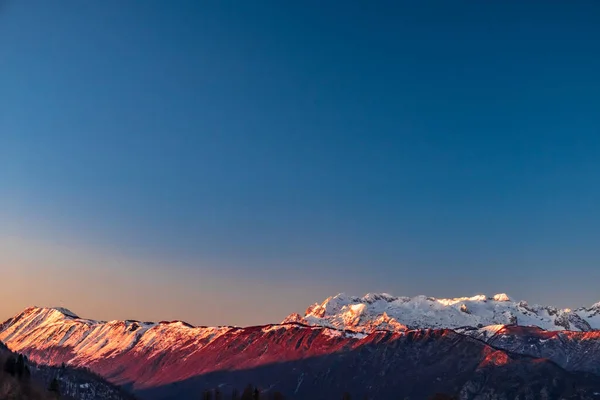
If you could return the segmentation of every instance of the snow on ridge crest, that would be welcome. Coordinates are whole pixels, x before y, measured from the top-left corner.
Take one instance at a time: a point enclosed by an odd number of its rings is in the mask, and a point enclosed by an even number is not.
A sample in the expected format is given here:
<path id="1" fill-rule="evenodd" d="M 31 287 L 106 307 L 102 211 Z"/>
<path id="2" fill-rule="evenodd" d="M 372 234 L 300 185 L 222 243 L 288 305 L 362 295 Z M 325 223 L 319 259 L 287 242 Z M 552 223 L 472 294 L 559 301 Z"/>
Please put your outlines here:
<path id="1" fill-rule="evenodd" d="M 511 298 L 505 293 L 501 293 L 493 296 L 493 300 L 498 301 L 511 301 Z"/>
<path id="2" fill-rule="evenodd" d="M 460 302 L 471 301 L 486 301 L 488 296 L 481 294 L 470 297 L 465 297 L 446 299 L 436 299 L 437 302 L 446 306 L 450 306 L 456 304 Z"/>
<path id="3" fill-rule="evenodd" d="M 595 304 L 592 309 L 584 308 L 574 310 L 538 305 L 530 305 L 524 301 L 515 301 L 505 293 L 499 293 L 492 296 L 481 294 L 469 297 L 437 298 L 421 295 L 410 298 L 406 297 L 397 297 L 387 294 L 368 293 L 362 297 L 356 297 L 341 293 L 327 299 L 321 304 L 317 303 L 307 309 L 304 317 L 294 315 L 293 320 L 301 320 L 311 325 L 353 330 L 359 332 L 370 332 L 377 329 L 400 331 L 411 329 L 434 328 L 447 328 L 454 329 L 464 327 L 480 328 L 485 326 L 518 325 L 537 326 L 546 330 L 566 330 L 579 331 L 600 330 L 600 303 Z"/>
<path id="4" fill-rule="evenodd" d="M 28 308 L 23 312 L 28 313 L 48 313 L 57 312 L 69 317 L 75 318 L 79 318 L 79 316 L 73 312 L 66 308 L 62 307 L 43 307 L 33 306 Z"/>
<path id="5" fill-rule="evenodd" d="M 79 318 L 79 316 L 68 309 L 63 307 L 53 307 L 51 308 L 65 315 L 66 316 L 74 318 Z"/>
<path id="6" fill-rule="evenodd" d="M 0 326 L 0 340 L 12 343 L 10 347 L 17 351 L 27 348 L 33 348 L 42 351 L 58 347 L 71 349 L 74 357 L 68 362 L 75 366 L 84 366 L 95 360 L 112 357 L 118 354 L 130 351 L 152 354 L 158 354 L 175 346 L 187 346 L 192 345 L 200 347 L 233 329 L 229 327 L 192 327 L 181 322 L 162 324 L 148 323 L 130 320 L 123 321 L 117 320 L 106 322 L 75 318 L 74 314 L 65 309 L 31 307 Z M 49 358 L 46 362 L 53 365 L 53 360 Z"/>

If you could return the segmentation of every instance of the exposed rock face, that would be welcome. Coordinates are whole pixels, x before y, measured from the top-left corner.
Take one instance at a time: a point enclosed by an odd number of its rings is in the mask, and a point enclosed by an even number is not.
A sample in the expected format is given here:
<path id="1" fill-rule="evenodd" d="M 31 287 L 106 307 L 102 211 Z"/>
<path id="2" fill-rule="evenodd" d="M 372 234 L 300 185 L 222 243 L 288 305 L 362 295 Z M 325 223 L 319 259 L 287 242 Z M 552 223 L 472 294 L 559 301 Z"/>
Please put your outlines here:
<path id="1" fill-rule="evenodd" d="M 365 332 L 373 332 L 377 330 L 386 330 L 396 332 L 404 332 L 408 330 L 408 327 L 399 323 L 398 321 L 390 317 L 384 312 L 384 313 L 372 320 L 367 320 L 363 325 L 364 329 L 362 330 Z"/>
<path id="2" fill-rule="evenodd" d="M 552 332 L 542 330 L 536 327 L 504 326 L 486 337 L 478 336 L 494 347 L 517 353 L 551 360 L 567 370 L 585 372 L 600 375 L 600 331 L 588 332 L 556 331 Z M 469 333 L 474 337 L 478 334 Z"/>
<path id="3" fill-rule="evenodd" d="M 287 324 L 296 323 L 301 324 L 308 325 L 307 321 L 299 314 L 297 313 L 293 313 L 288 316 L 283 322 L 282 320 L 282 324 Z"/>
<path id="4" fill-rule="evenodd" d="M 555 325 L 562 327 L 566 330 L 577 331 L 590 331 L 593 329 L 588 322 L 582 318 L 577 314 L 563 310 L 557 310 L 556 313 Z"/>
<path id="5" fill-rule="evenodd" d="M 313 305 L 308 307 L 305 313 L 307 315 L 313 315 L 320 318 L 324 316 L 326 312 L 326 311 L 325 307 L 324 307 L 319 304 L 315 304 Z"/>

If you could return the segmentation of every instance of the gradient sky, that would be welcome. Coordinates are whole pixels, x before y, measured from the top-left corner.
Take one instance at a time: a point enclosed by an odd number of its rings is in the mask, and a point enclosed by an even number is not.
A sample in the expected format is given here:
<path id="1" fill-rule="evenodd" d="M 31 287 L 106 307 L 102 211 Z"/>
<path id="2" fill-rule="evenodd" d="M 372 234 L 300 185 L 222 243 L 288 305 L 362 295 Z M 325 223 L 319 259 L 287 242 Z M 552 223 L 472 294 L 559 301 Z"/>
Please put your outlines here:
<path id="1" fill-rule="evenodd" d="M 385 1 L 126 1 L 7 1 L 0 10 L 0 272 L 3 277 L 0 317 L 7 317 L 30 305 L 65 306 L 83 316 L 96 318 L 183 319 L 197 325 L 271 323 L 339 291 L 357 295 L 383 291 L 398 295 L 455 296 L 502 292 L 534 302 L 573 307 L 600 301 L 600 2 L 596 1 L 561 2 Z"/>

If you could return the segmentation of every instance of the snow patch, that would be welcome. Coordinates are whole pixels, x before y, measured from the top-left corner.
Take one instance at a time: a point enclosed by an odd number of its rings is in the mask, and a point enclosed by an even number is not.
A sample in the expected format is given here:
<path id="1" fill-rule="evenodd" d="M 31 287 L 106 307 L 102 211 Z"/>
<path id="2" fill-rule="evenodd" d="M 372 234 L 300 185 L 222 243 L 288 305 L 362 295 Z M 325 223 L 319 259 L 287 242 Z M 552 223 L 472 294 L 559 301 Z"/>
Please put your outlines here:
<path id="1" fill-rule="evenodd" d="M 502 302 L 507 302 L 511 301 L 511 298 L 505 293 L 501 293 L 493 296 L 493 300 L 495 301 Z"/>

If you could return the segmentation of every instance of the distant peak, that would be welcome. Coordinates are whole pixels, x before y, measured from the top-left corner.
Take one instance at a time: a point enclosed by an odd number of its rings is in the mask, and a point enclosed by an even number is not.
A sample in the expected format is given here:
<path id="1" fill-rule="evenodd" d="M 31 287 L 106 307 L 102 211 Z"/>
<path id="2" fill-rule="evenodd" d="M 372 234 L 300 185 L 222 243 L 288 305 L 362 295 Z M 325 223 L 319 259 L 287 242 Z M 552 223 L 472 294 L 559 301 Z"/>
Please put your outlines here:
<path id="1" fill-rule="evenodd" d="M 357 297 L 344 293 L 340 293 L 327 299 L 321 304 L 315 304 L 307 309 L 304 319 L 309 325 L 323 326 L 339 329 L 346 329 L 363 332 L 370 332 L 378 329 L 398 331 L 421 328 L 459 328 L 463 327 L 482 328 L 489 325 L 499 326 L 506 325 L 536 325 L 548 330 L 569 329 L 580 331 L 600 330 L 600 320 L 596 318 L 600 313 L 600 301 L 589 308 L 574 310 L 567 309 L 561 310 L 552 307 L 537 305 L 528 305 L 525 301 L 517 302 L 506 293 L 498 293 L 493 295 L 477 294 L 469 297 L 439 298 L 420 295 L 412 297 L 399 297 L 384 293 L 368 293 L 361 297 Z M 301 320 L 297 315 L 289 317 L 288 321 Z"/>
<path id="2" fill-rule="evenodd" d="M 506 302 L 511 301 L 511 298 L 505 293 L 500 293 L 495 295 L 494 295 L 492 299 L 496 301 L 502 302 Z"/>
<path id="3" fill-rule="evenodd" d="M 184 321 L 178 320 L 174 320 L 170 321 L 161 321 L 160 320 L 159 325 L 169 325 L 177 327 L 194 328 L 195 328 L 195 326 L 191 324 Z"/>
<path id="4" fill-rule="evenodd" d="M 326 301 L 339 300 L 351 300 L 352 298 L 352 297 L 343 292 L 341 292 L 336 295 L 328 298 L 327 297 Z"/>
<path id="5" fill-rule="evenodd" d="M 300 314 L 296 313 L 292 313 L 280 323 L 283 324 L 287 324 L 298 323 L 307 325 L 308 324 L 306 320 Z"/>
<path id="6" fill-rule="evenodd" d="M 66 308 L 62 307 L 41 307 L 33 306 L 25 310 L 25 312 L 43 313 L 52 312 L 57 312 L 65 316 L 66 317 L 74 318 L 78 319 L 80 317 L 78 315 Z"/>
<path id="7" fill-rule="evenodd" d="M 74 318 L 79 318 L 79 316 L 73 312 L 66 308 L 62 307 L 53 307 L 51 308 L 67 316 Z"/>
<path id="8" fill-rule="evenodd" d="M 392 302 L 398 300 L 398 298 L 390 294 L 386 293 L 368 293 L 362 297 L 362 300 L 371 303 L 373 302 L 382 300 L 388 302 Z"/>
<path id="9" fill-rule="evenodd" d="M 598 302 L 594 304 L 590 307 L 590 309 L 595 310 L 600 310 L 600 302 Z"/>

